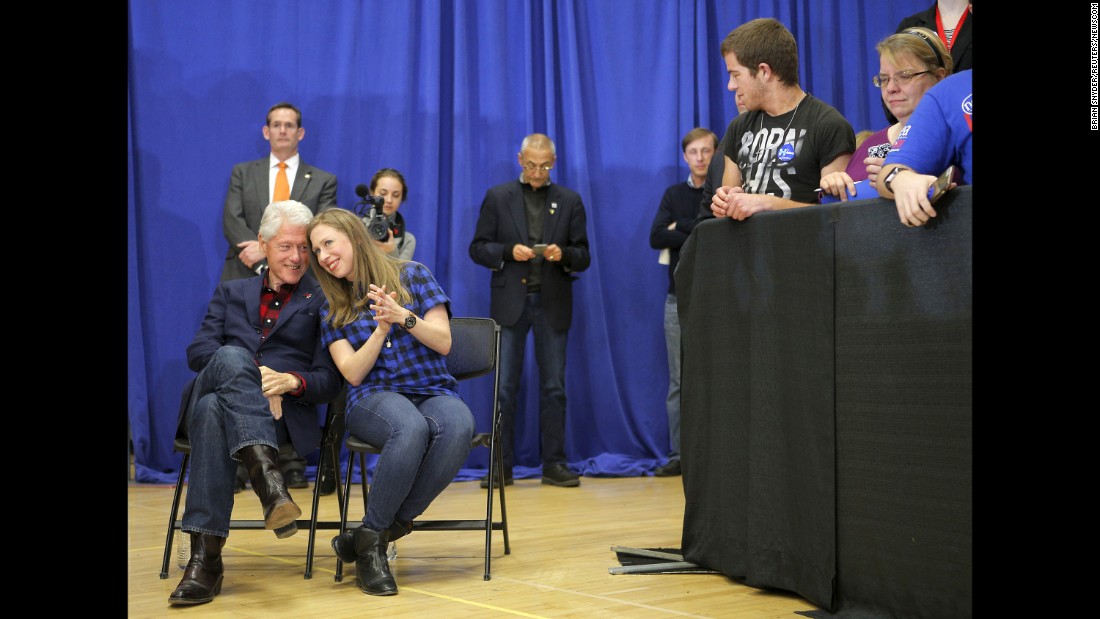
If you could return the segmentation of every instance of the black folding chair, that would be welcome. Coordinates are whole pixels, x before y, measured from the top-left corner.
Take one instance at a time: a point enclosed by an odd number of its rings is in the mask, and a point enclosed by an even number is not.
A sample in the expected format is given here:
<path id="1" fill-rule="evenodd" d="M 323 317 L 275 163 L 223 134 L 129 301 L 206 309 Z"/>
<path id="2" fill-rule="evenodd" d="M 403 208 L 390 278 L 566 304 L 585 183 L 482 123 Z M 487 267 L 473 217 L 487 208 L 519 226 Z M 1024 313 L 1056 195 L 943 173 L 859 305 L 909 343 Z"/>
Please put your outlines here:
<path id="1" fill-rule="evenodd" d="M 174 491 L 166 538 L 160 578 L 165 580 L 169 575 L 169 563 L 172 552 L 174 532 L 181 529 L 182 521 L 177 518 L 184 481 L 188 468 L 191 450 L 189 439 L 181 434 L 177 434 L 174 443 L 174 450 L 184 455 L 177 483 Z M 343 521 L 318 521 L 320 474 L 323 463 L 318 462 L 318 478 L 314 484 L 311 510 L 309 519 L 300 519 L 295 522 L 300 529 L 309 527 L 309 537 L 304 578 L 311 579 L 316 533 L 317 529 L 327 529 L 342 530 Z M 326 445 L 338 446 L 341 437 L 335 436 L 336 416 L 343 416 L 343 411 L 329 404 L 322 436 L 321 455 L 331 454 L 333 461 L 334 470 L 339 471 L 339 449 L 326 449 Z M 230 529 L 254 529 L 265 530 L 264 520 L 232 519 L 229 526 Z M 341 492 L 339 476 L 337 475 L 336 497 L 340 504 L 340 510 L 342 514 L 346 512 L 343 502 L 347 493 Z M 183 391 L 181 406 L 185 406 L 191 390 L 191 382 Z"/>
<path id="2" fill-rule="evenodd" d="M 505 501 L 503 456 L 498 444 L 500 433 L 500 413 L 497 401 L 497 390 L 499 379 L 500 327 L 490 318 L 456 317 L 450 320 L 452 340 L 451 352 L 447 355 L 447 369 L 457 381 L 461 381 L 484 375 L 490 372 L 494 372 L 492 420 L 490 432 L 474 434 L 471 447 L 483 446 L 489 448 L 488 487 L 485 516 L 481 519 L 465 520 L 415 520 L 412 527 L 416 531 L 428 531 L 485 530 L 484 580 L 491 580 L 490 570 L 492 530 L 503 531 L 504 553 L 510 554 Z M 341 507 L 341 531 L 346 529 L 354 453 L 359 455 L 364 514 L 369 500 L 369 487 L 367 479 L 366 454 L 381 454 L 381 449 L 349 435 L 345 443 L 350 453 Z M 500 484 L 499 490 L 501 521 L 493 521 L 494 493 L 496 483 Z M 341 582 L 343 562 L 337 557 L 335 581 Z"/>

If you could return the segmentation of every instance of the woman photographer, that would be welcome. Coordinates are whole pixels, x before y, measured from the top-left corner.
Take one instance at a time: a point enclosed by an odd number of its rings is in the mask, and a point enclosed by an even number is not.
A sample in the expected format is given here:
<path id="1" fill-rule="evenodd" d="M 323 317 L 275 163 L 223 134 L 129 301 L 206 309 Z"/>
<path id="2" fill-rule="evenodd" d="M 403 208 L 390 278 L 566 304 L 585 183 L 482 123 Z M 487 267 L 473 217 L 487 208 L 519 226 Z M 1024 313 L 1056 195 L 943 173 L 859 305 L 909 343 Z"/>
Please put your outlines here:
<path id="1" fill-rule="evenodd" d="M 406 230 L 404 220 L 398 210 L 407 197 L 408 191 L 404 176 L 394 168 L 382 168 L 371 178 L 369 186 L 370 195 L 384 198 L 382 210 L 389 224 L 389 235 L 387 240 L 372 240 L 382 251 L 394 258 L 409 260 L 413 258 L 416 242 L 415 237 Z M 369 224 L 369 217 L 363 217 L 364 223 Z"/>

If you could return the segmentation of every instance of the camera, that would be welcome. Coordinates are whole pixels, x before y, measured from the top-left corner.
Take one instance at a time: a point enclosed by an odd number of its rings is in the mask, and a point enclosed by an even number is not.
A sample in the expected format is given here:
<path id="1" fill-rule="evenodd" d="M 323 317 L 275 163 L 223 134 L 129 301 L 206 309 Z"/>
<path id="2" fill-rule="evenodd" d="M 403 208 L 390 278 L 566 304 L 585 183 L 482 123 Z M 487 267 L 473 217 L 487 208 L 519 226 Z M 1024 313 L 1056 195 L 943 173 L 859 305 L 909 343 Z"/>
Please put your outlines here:
<path id="1" fill-rule="evenodd" d="M 388 239 L 390 226 L 389 221 L 382 209 L 384 202 L 384 197 L 369 195 L 369 191 L 366 185 L 361 184 L 356 187 L 356 194 L 362 199 L 356 206 L 356 212 L 362 217 L 367 219 L 366 225 L 368 234 L 373 240 L 384 241 Z M 363 210 L 369 204 L 371 210 L 364 216 Z"/>
<path id="2" fill-rule="evenodd" d="M 366 216 L 367 220 L 366 224 L 368 235 L 373 239 L 379 241 L 384 241 L 388 239 L 390 226 L 388 219 L 382 210 L 383 198 L 379 196 L 370 196 L 366 199 L 373 205 L 369 212 Z"/>

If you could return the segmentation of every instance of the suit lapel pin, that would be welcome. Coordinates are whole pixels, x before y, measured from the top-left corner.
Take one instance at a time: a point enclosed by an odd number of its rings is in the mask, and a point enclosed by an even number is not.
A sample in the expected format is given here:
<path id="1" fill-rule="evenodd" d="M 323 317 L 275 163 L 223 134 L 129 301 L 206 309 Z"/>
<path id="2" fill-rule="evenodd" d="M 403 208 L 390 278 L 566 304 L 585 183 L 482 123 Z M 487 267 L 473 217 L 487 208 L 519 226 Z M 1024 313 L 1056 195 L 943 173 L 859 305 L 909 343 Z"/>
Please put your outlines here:
<path id="1" fill-rule="evenodd" d="M 549 213 L 552 215 L 554 214 L 557 207 L 557 203 L 555 202 L 551 202 Z"/>
<path id="2" fill-rule="evenodd" d="M 307 299 L 311 299 L 312 295 L 313 297 L 312 293 L 305 293 L 305 298 Z"/>
<path id="3" fill-rule="evenodd" d="M 310 173 L 306 173 L 304 176 L 304 179 L 309 179 L 311 178 L 311 174 Z"/>

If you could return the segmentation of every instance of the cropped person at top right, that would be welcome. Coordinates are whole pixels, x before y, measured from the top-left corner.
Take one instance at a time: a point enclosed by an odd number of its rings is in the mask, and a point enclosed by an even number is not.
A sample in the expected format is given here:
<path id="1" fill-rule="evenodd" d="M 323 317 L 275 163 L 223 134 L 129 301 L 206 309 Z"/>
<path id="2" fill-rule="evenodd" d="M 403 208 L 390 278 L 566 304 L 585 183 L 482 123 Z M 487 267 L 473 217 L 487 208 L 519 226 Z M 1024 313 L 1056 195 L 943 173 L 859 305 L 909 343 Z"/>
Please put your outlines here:
<path id="1" fill-rule="evenodd" d="M 965 0 L 938 0 L 930 8 L 903 18 L 894 32 L 899 33 L 915 27 L 924 28 L 935 33 L 948 51 L 952 59 L 954 73 L 973 68 L 973 21 L 972 2 Z M 883 102 L 883 110 L 888 122 L 895 123 L 897 119 Z"/>

